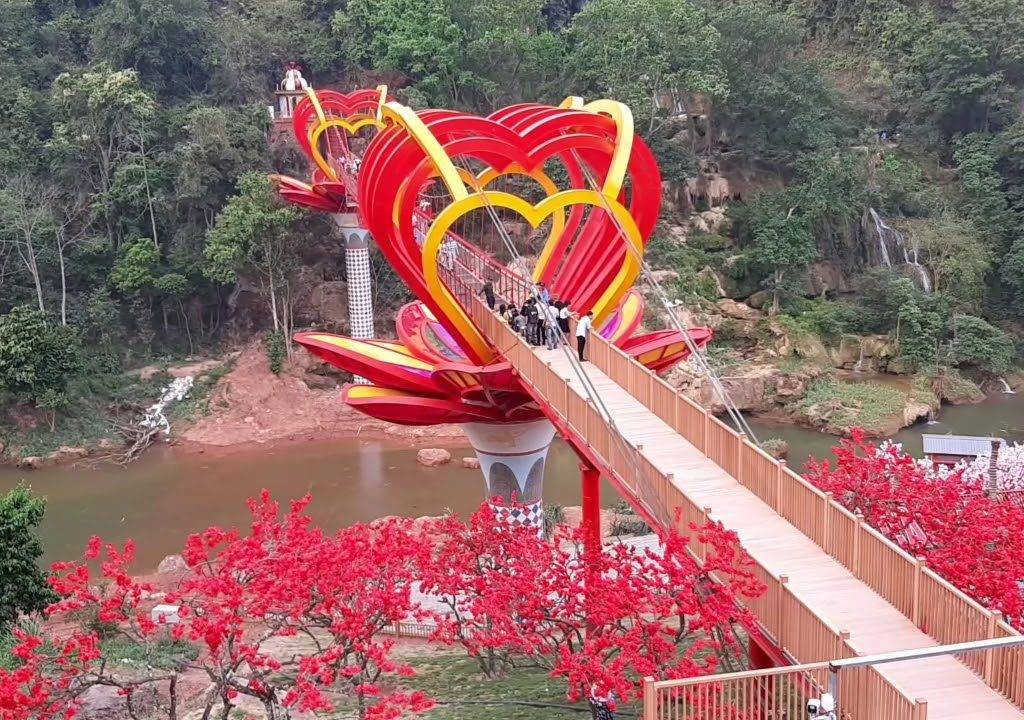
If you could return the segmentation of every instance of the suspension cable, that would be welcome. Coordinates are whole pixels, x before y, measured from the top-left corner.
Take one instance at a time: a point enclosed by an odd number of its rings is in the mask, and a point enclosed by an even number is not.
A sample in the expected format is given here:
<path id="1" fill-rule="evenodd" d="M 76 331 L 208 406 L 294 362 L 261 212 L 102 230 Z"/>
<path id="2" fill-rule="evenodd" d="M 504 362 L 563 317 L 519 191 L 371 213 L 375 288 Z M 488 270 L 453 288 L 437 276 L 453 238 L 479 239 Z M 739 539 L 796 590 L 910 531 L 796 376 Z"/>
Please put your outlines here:
<path id="1" fill-rule="evenodd" d="M 640 474 L 639 461 L 633 452 L 636 448 L 625 437 L 615 422 L 614 418 L 582 364 L 572 352 L 565 335 L 555 322 L 553 326 L 557 332 L 560 340 L 559 344 L 574 373 L 580 381 L 582 386 L 604 420 L 614 430 L 612 435 L 628 452 L 623 452 L 623 456 L 631 460 L 638 478 Z M 487 213 L 507 250 L 515 262 L 522 264 L 524 259 L 504 225 L 493 204 L 480 185 L 471 169 L 463 159 L 461 163 L 466 170 L 468 175 L 474 178 L 473 183 L 475 190 L 483 196 Z M 541 300 L 535 284 L 523 278 L 523 285 L 529 288 L 528 293 L 536 300 Z M 546 329 L 550 329 L 553 325 L 547 322 L 551 307 L 544 303 L 546 310 L 543 320 Z"/>
<path id="2" fill-rule="evenodd" d="M 575 149 L 571 152 L 582 170 L 591 189 L 598 194 L 604 207 L 605 212 L 615 225 L 625 244 L 627 252 L 631 253 L 640 266 L 642 274 L 651 286 L 664 308 L 671 324 L 682 334 L 691 354 L 698 367 L 709 380 L 715 392 L 738 429 L 743 432 L 756 444 L 760 444 L 754 432 L 725 389 L 720 380 L 674 311 L 674 307 L 660 283 L 654 275 L 641 252 L 630 243 L 623 227 L 612 211 L 603 192 L 601 192 L 589 166 L 582 160 Z"/>

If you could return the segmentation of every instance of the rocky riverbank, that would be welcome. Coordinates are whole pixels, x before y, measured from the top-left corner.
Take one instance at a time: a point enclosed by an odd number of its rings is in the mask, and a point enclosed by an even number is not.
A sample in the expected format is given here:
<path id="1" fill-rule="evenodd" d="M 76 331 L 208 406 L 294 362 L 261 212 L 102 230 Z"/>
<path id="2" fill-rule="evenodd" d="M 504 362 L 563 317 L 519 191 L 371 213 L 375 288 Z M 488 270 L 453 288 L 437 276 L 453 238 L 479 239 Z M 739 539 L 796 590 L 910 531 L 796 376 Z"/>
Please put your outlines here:
<path id="1" fill-rule="evenodd" d="M 770 317 L 766 311 L 725 297 L 699 310 L 675 309 L 681 320 L 688 325 L 705 325 L 716 329 L 716 340 L 709 349 L 708 361 L 720 377 L 721 385 L 739 410 L 844 436 L 854 426 L 862 427 L 872 436 L 885 437 L 932 415 L 944 404 L 981 403 L 995 378 L 972 378 L 950 369 L 931 376 L 910 374 L 898 356 L 896 344 L 886 335 L 843 335 L 828 343 L 784 317 Z M 725 412 L 725 404 L 710 380 L 690 362 L 673 369 L 666 379 L 692 399 L 717 413 Z M 1007 378 L 1009 385 L 1024 386 L 1024 375 Z"/>

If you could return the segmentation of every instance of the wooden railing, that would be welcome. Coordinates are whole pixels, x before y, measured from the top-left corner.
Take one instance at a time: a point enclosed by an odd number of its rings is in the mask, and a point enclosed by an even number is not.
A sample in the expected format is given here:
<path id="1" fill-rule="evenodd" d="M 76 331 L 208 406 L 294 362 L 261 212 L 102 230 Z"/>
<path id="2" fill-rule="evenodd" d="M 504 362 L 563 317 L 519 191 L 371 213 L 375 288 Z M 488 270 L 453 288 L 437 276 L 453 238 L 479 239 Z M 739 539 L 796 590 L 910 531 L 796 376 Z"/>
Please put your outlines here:
<path id="1" fill-rule="evenodd" d="M 639 385 L 638 370 L 646 371 L 648 390 L 634 394 L 640 400 L 657 395 L 657 401 L 646 405 L 681 435 L 844 566 L 942 645 L 1020 634 L 991 611 L 987 610 L 855 515 L 779 461 L 765 454 L 741 433 L 737 433 L 610 344 L 597 337 L 589 341 L 602 349 L 591 353 L 590 360 L 615 382 L 631 390 Z M 1024 670 L 1024 650 L 1020 648 L 974 654 L 961 659 L 989 684 L 1024 709 L 1024 681 L 1004 669 Z M 664 387 L 675 394 L 674 409 L 664 395 Z"/>
<path id="2" fill-rule="evenodd" d="M 941 644 L 988 639 L 1019 633 L 964 594 L 810 483 L 699 406 L 594 332 L 588 340 L 588 360 L 779 514 Z M 467 289 L 457 293 L 486 337 L 507 356 L 526 384 L 553 409 L 604 461 L 605 467 L 646 506 L 651 515 L 669 526 L 679 507 L 686 524 L 711 517 L 710 509 L 699 507 L 666 473 L 650 464 L 636 448 L 626 446 L 598 407 L 575 392 L 503 321 Z M 792 608 L 802 605 L 780 579 L 764 571 L 768 594 L 751 606 L 780 646 L 805 663 L 840 655 L 825 651 L 847 638 L 817 619 L 800 622 L 811 631 L 811 638 L 791 631 L 781 613 L 773 627 L 771 603 Z M 1024 691 L 1019 671 L 1024 669 L 1024 648 L 982 652 L 964 660 L 984 681 L 1024 709 Z M 494 262 L 478 269 L 519 288 L 519 295 L 531 290 L 523 279 Z"/>
<path id="3" fill-rule="evenodd" d="M 702 507 L 673 482 L 673 478 L 658 469 L 644 455 L 618 435 L 600 407 L 568 388 L 566 381 L 546 363 L 504 322 L 470 292 L 462 296 L 475 322 L 516 368 L 521 380 L 535 396 L 542 398 L 558 416 L 556 420 L 587 444 L 589 451 L 601 461 L 602 471 L 609 475 L 666 528 L 676 526 L 690 537 L 690 549 L 700 561 L 705 557 L 706 549 L 688 529 L 691 525 L 702 525 L 714 519 L 713 509 Z M 830 626 L 817 616 L 789 586 L 787 577 L 776 575 L 755 560 L 755 572 L 766 588 L 764 595 L 748 602 L 748 608 L 758 616 L 762 629 L 777 646 L 792 657 L 814 662 L 850 656 L 849 634 Z M 740 446 L 734 434 L 731 439 L 725 434 L 725 447 L 737 457 Z M 713 418 L 709 424 L 712 439 L 715 432 L 731 431 Z M 902 696 L 908 707 L 914 702 L 893 686 L 888 692 Z"/>
<path id="4" fill-rule="evenodd" d="M 921 700 L 912 701 L 890 684 L 872 667 L 852 668 L 842 673 L 840 681 L 836 682 L 826 662 L 667 681 L 645 680 L 643 720 L 732 720 L 736 718 L 806 718 L 808 701 L 832 690 L 838 690 L 836 699 L 841 718 L 859 720 L 927 720 L 927 704 Z"/>

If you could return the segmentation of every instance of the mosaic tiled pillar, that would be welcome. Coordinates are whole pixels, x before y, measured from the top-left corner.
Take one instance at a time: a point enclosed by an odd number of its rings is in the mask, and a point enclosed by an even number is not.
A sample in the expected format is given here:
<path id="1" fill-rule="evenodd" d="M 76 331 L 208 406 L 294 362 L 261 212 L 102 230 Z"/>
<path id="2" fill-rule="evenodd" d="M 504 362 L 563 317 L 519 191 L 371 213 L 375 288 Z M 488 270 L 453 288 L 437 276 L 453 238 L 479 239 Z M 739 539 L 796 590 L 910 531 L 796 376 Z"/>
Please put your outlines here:
<path id="1" fill-rule="evenodd" d="M 555 433 L 553 425 L 546 419 L 531 422 L 495 424 L 477 423 L 465 423 L 461 426 L 466 433 L 480 461 L 488 499 L 501 499 L 501 503 L 494 506 L 499 517 L 511 522 L 535 527 L 539 535 L 543 530 L 543 482 L 547 455 Z"/>
<path id="2" fill-rule="evenodd" d="M 349 336 L 363 341 L 374 337 L 373 314 L 373 304 L 369 250 L 370 233 L 359 225 L 358 217 L 353 213 L 344 213 L 334 216 L 344 238 L 349 314 Z M 366 379 L 354 375 L 353 382 L 366 385 Z"/>

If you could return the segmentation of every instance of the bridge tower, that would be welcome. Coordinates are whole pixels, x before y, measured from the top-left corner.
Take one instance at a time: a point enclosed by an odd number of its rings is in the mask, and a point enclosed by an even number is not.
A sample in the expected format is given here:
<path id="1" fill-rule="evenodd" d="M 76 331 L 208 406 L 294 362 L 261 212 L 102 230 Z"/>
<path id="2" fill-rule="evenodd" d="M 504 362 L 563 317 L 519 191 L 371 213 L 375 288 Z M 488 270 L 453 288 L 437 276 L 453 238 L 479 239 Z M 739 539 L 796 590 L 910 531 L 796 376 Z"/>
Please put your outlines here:
<path id="1" fill-rule="evenodd" d="M 333 217 L 340 231 L 344 245 L 349 313 L 349 334 L 353 339 L 368 340 L 374 338 L 374 315 L 369 248 L 371 237 L 369 231 L 361 226 L 356 212 L 348 206 L 345 212 L 335 213 Z M 367 380 L 358 376 L 353 376 L 353 382 L 360 384 L 368 384 Z"/>

